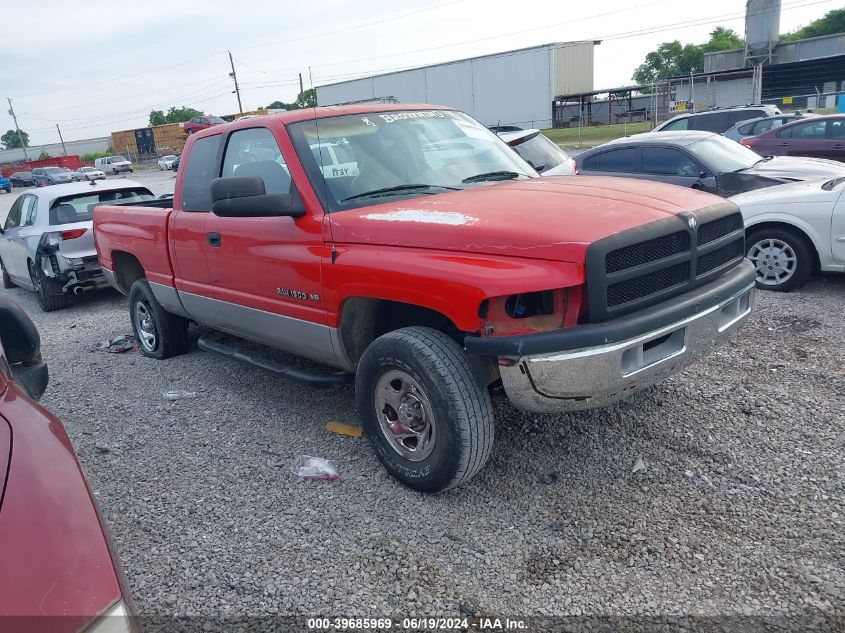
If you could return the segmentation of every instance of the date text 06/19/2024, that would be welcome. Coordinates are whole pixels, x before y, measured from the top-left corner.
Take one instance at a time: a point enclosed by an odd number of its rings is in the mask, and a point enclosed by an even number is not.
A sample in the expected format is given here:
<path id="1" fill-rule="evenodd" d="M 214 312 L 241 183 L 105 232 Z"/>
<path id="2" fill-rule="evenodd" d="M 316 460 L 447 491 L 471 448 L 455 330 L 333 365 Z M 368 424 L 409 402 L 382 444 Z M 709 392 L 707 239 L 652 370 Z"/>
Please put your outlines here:
<path id="1" fill-rule="evenodd" d="M 347 631 L 366 630 L 373 630 L 378 631 L 392 629 L 400 631 L 435 630 L 453 630 L 457 631 L 478 630 L 527 630 L 527 625 L 524 620 L 507 618 L 470 618 L 464 617 L 458 618 L 411 617 L 396 621 L 391 618 L 308 618 L 307 623 L 308 630 L 343 630 Z"/>

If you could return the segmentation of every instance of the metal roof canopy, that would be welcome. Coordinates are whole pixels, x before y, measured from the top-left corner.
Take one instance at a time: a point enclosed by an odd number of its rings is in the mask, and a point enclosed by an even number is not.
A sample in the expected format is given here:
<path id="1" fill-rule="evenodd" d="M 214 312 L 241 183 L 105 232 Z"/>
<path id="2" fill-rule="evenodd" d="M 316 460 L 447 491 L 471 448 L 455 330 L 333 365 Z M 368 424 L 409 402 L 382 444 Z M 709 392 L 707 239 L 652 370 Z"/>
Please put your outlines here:
<path id="1" fill-rule="evenodd" d="M 634 92 L 641 92 L 649 87 L 635 85 L 631 86 L 603 89 L 586 92 L 555 96 L 555 104 L 565 105 L 576 103 L 579 105 L 579 111 L 583 114 L 586 106 L 586 114 L 585 119 L 586 125 L 592 125 L 592 111 L 593 97 L 606 94 L 608 97 L 608 124 L 612 124 L 612 107 L 614 100 L 614 96 L 619 97 L 615 100 L 619 103 L 623 103 L 627 100 L 628 108 L 623 113 L 633 113 L 646 115 L 644 110 L 633 110 L 632 97 Z"/>

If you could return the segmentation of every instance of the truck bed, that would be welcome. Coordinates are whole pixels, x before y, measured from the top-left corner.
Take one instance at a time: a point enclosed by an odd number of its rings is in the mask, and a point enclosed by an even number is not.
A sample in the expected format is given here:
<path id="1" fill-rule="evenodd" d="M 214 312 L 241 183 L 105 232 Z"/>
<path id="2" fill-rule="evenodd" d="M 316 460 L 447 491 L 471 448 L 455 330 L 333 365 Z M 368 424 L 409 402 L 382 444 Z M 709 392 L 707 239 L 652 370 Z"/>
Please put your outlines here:
<path id="1" fill-rule="evenodd" d="M 95 207 L 93 216 L 95 244 L 102 268 L 114 272 L 116 258 L 125 257 L 133 257 L 139 261 L 144 270 L 148 281 L 173 286 L 174 276 L 168 241 L 168 227 L 172 209 L 172 199 L 147 200 L 144 204 L 103 204 Z"/>

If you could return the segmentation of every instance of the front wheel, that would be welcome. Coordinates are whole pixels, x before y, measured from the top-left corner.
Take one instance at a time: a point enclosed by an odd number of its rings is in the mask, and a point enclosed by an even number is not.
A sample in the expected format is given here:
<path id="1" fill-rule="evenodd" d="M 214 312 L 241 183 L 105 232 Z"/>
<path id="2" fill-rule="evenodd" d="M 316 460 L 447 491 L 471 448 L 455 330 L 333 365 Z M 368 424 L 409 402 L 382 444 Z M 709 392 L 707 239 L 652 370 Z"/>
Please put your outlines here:
<path id="1" fill-rule="evenodd" d="M 806 239 L 794 231 L 782 228 L 763 228 L 751 233 L 746 240 L 748 258 L 756 267 L 756 284 L 758 288 L 784 292 L 792 290 L 803 285 L 811 274 L 813 265 L 812 247 L 808 245 Z"/>
<path id="2" fill-rule="evenodd" d="M 0 270 L 2 273 L 2 281 L 4 289 L 10 289 L 15 287 L 15 286 L 7 272 L 3 263 L 0 259 Z"/>
<path id="3" fill-rule="evenodd" d="M 374 341 L 365 351 L 358 366 L 356 378 L 356 400 L 365 431 L 378 458 L 387 470 L 405 485 L 422 492 L 435 492 L 451 488 L 469 480 L 479 472 L 490 456 L 494 435 L 492 406 L 488 393 L 474 378 L 467 355 L 457 343 L 442 332 L 426 327 L 408 327 L 385 334 Z"/>
<path id="4" fill-rule="evenodd" d="M 161 360 L 185 353 L 188 349 L 187 320 L 167 312 L 157 301 L 146 279 L 140 279 L 132 284 L 129 295 L 129 307 L 133 330 L 140 351 L 143 355 Z"/>

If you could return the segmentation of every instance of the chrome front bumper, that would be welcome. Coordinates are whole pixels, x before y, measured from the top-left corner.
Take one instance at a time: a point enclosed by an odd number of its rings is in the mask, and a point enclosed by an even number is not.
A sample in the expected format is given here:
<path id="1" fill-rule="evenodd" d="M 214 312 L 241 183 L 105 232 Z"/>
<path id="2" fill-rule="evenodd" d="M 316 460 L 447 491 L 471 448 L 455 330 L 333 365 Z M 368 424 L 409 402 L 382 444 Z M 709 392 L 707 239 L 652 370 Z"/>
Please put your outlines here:
<path id="1" fill-rule="evenodd" d="M 591 409 L 607 405 L 657 383 L 706 355 L 740 328 L 748 318 L 754 302 L 755 292 L 753 282 L 734 295 L 705 310 L 666 326 L 620 342 L 562 352 L 520 356 L 512 366 L 499 366 L 504 389 L 515 407 L 532 412 L 558 412 Z"/>

